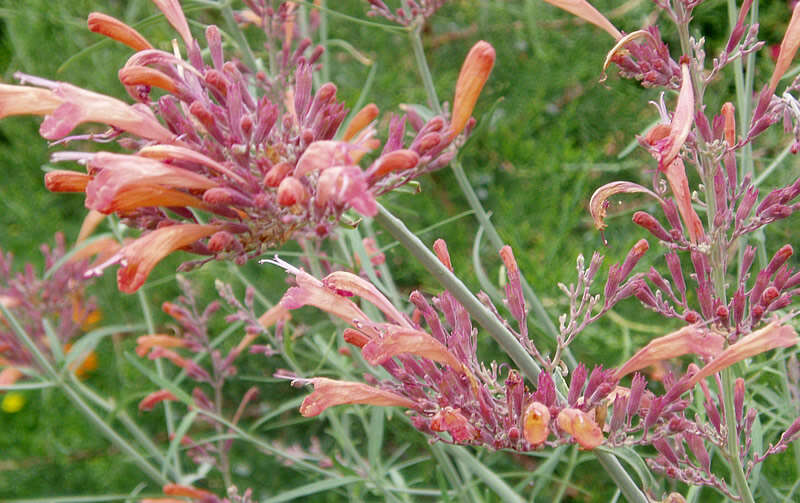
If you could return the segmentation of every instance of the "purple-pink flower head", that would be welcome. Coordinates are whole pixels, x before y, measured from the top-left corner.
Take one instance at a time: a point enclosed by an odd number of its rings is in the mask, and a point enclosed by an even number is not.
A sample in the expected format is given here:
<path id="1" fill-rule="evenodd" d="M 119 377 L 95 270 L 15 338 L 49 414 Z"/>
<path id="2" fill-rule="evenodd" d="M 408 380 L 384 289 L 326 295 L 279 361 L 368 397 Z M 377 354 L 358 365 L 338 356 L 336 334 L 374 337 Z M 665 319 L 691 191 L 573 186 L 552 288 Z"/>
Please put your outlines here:
<path id="1" fill-rule="evenodd" d="M 46 176 L 47 187 L 53 191 L 85 192 L 87 208 L 106 214 L 117 214 L 129 226 L 144 231 L 139 240 L 156 231 L 172 239 L 149 238 L 163 245 L 158 251 L 131 244 L 107 265 L 146 262 L 149 267 L 121 272 L 120 288 L 129 292 L 139 288 L 159 259 L 180 248 L 206 257 L 187 265 L 191 267 L 213 259 L 231 259 L 241 263 L 295 238 L 328 237 L 348 210 L 372 217 L 377 211 L 376 198 L 424 173 L 445 166 L 454 155 L 456 139 L 463 131 L 494 60 L 494 50 L 485 42 L 478 43 L 468 58 L 458 82 L 452 120 L 438 116 L 423 124 L 415 136 L 407 138 L 404 119 L 393 120 L 382 149 L 374 125 L 380 111 L 369 103 L 346 124 L 348 112 L 333 83 L 313 84 L 321 50 L 297 35 L 291 2 L 278 9 L 259 9 L 260 2 L 247 3 L 253 9 L 239 14 L 240 20 L 261 26 L 282 48 L 273 74 L 258 72 L 237 60 L 226 60 L 219 30 L 211 25 L 204 32 L 206 52 L 194 37 L 177 0 L 154 1 L 183 41 L 183 53 L 158 50 L 133 28 L 107 15 L 92 13 L 89 18 L 90 29 L 122 43 L 136 51 L 119 71 L 119 78 L 135 105 L 69 84 L 17 73 L 22 86 L 0 85 L 0 117 L 24 114 L 44 115 L 40 135 L 57 143 L 116 140 L 127 153 L 61 152 L 53 155 L 53 162 L 78 162 L 86 171 L 59 170 Z M 105 125 L 108 129 L 75 135 L 72 131 L 89 123 Z"/>

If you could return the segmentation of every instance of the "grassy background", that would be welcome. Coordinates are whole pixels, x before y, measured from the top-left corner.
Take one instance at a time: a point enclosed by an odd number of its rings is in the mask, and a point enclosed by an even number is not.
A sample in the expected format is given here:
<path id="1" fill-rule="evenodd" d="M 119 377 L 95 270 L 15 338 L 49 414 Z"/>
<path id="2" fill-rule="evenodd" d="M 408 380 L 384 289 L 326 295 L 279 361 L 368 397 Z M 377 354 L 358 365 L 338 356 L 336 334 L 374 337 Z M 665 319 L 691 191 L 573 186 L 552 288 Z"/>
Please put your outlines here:
<path id="1" fill-rule="evenodd" d="M 482 38 L 497 48 L 497 65 L 476 109 L 479 127 L 460 155 L 471 181 L 505 241 L 514 247 L 520 266 L 554 318 L 566 307 L 556 284 L 573 282 L 575 258 L 602 248 L 601 238 L 593 227 L 585 207 L 594 188 L 616 179 L 646 182 L 655 164 L 641 151 L 620 159 L 623 149 L 656 118 L 655 109 L 646 103 L 659 95 L 613 75 L 605 85 L 598 83 L 603 58 L 613 41 L 601 31 L 578 22 L 539 0 L 499 1 L 450 1 L 431 21 L 424 34 L 427 55 L 441 99 L 451 96 L 461 62 L 471 44 Z M 141 478 L 136 469 L 92 430 L 58 392 L 29 393 L 22 412 L 0 415 L 0 499 L 59 495 L 128 492 Z M 162 41 L 174 36 L 151 3 L 143 0 L 97 2 L 84 0 L 65 2 L 0 0 L 0 79 L 10 83 L 15 70 L 67 82 L 116 96 L 125 95 L 115 73 L 129 55 L 128 49 L 106 41 L 84 29 L 86 14 L 97 9 L 134 24 L 148 39 Z M 48 161 L 48 145 L 37 135 L 38 119 L 15 117 L 0 121 L 0 164 L 5 182 L 0 185 L 0 245 L 23 260 L 40 261 L 38 245 L 60 230 L 73 240 L 85 211 L 80 196 L 50 194 L 43 188 L 41 167 Z M 377 64 L 376 79 L 368 97 L 384 111 L 397 112 L 398 103 L 422 103 L 425 99 L 406 36 L 330 16 L 331 38 L 347 40 Z M 422 179 L 422 195 L 389 195 L 384 202 L 413 229 L 425 229 L 468 209 L 448 169 Z M 615 366 L 651 336 L 646 324 L 651 322 L 634 303 L 627 303 L 616 310 L 624 318 L 634 318 L 641 325 L 604 322 L 588 331 L 573 349 L 579 359 Z M 100 369 L 89 382 L 103 391 L 136 402 L 149 383 L 115 357 L 115 350 L 132 348 L 132 340 L 121 340 L 112 348 L 102 348 Z M 455 267 L 476 288 L 470 255 L 477 226 L 468 215 L 421 235 L 429 243 L 439 236 L 448 240 Z M 237 470 L 262 492 L 297 486 L 306 479 L 266 456 L 249 456 Z M 331 79 L 339 86 L 339 96 L 354 105 L 370 70 L 342 49 L 331 48 Z M 613 211 L 608 231 L 607 264 L 620 259 L 645 232 L 630 225 L 630 216 L 642 201 L 629 201 Z M 387 254 L 400 288 L 438 292 L 438 285 L 396 246 Z M 114 293 L 113 274 L 107 274 L 97 286 L 108 321 L 135 322 L 138 316 L 135 301 Z M 324 421 L 297 422 L 294 413 L 262 432 L 285 444 L 315 434 L 325 437 Z M 604 500 L 611 491 L 591 463 L 574 480 L 568 495 L 577 500 Z M 724 1 L 709 1 L 699 12 L 695 25 L 710 31 L 710 47 L 721 44 L 727 31 L 719 27 L 726 14 Z M 787 15 L 782 1 L 762 7 L 762 36 L 773 43 L 778 41 Z M 631 1 L 622 15 L 611 19 L 628 32 L 645 24 L 652 9 L 647 1 Z M 515 459 L 503 453 L 481 453 L 487 463 L 504 472 L 537 465 L 534 458 Z M 389 438 L 389 445 L 424 449 L 424 439 L 401 425 Z M 250 263 L 244 273 L 262 286 L 280 280 L 280 275 Z M 349 0 L 327 3 L 338 11 L 363 18 L 366 2 Z M 154 307 L 176 294 L 170 283 L 148 288 Z M 186 10 L 203 24 L 215 21 L 215 13 L 186 1 Z M 202 283 L 226 274 L 224 267 L 215 264 L 193 274 Z M 500 260 L 483 244 L 484 267 L 495 278 Z M 268 376 L 276 369 L 254 364 L 241 370 L 243 375 Z M 274 384 L 267 393 L 277 402 L 297 393 Z M 179 259 L 160 264 L 152 277 L 169 277 Z M 158 432 L 161 419 L 154 414 L 136 418 Z M 617 2 L 594 2 L 605 13 L 618 6 Z M 777 232 L 777 238 L 788 239 L 791 221 Z M 342 494 L 332 492 L 320 500 L 337 500 Z M 719 104 L 727 97 L 725 88 L 719 90 Z M 281 288 L 275 288 L 271 300 L 278 300 Z M 670 42 L 675 34 L 666 32 L 663 37 Z M 766 163 L 772 150 L 760 155 Z M 485 353 L 494 354 L 488 342 Z"/>

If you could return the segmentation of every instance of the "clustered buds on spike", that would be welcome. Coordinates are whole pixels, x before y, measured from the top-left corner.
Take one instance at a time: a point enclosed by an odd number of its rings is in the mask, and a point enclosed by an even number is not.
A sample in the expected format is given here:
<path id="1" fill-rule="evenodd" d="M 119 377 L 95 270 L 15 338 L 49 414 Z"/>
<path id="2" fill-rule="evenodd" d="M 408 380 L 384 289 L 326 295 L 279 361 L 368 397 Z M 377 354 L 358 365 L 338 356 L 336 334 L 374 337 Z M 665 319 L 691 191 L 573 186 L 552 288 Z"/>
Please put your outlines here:
<path id="1" fill-rule="evenodd" d="M 392 117 L 383 149 L 374 134 L 378 108 L 371 103 L 355 116 L 345 131 L 346 106 L 336 98 L 336 85 L 327 82 L 313 92 L 312 83 L 322 48 L 312 49 L 310 39 L 299 39 L 294 29 L 296 5 L 286 1 L 276 10 L 262 0 L 247 3 L 250 9 L 239 14 L 240 19 L 262 26 L 271 45 L 282 48 L 275 73 L 268 76 L 233 60 L 225 61 L 219 28 L 210 25 L 204 32 L 210 61 L 205 61 L 198 40 L 193 38 L 177 0 L 155 2 L 183 39 L 186 57 L 156 49 L 134 29 L 109 16 L 93 13 L 88 21 L 91 30 L 126 44 L 135 50 L 118 75 L 135 105 L 67 84 L 17 73 L 24 86 L 0 85 L 0 117 L 22 114 L 45 115 L 40 134 L 57 143 L 115 140 L 130 153 L 59 152 L 53 155 L 53 162 L 75 161 L 85 166 L 86 172 L 58 170 L 46 174 L 46 185 L 51 191 L 84 192 L 89 210 L 120 216 L 126 224 L 146 232 L 92 272 L 97 273 L 114 263 L 122 266 L 118 275 L 120 289 L 131 293 L 141 286 L 156 263 L 179 248 L 208 258 L 183 264 L 184 270 L 216 258 L 242 262 L 295 238 L 328 236 L 348 209 L 370 217 L 378 211 L 375 198 L 427 172 L 446 166 L 469 129 L 470 115 L 494 62 L 494 49 L 485 42 L 478 42 L 468 56 L 457 84 L 452 120 L 439 116 L 420 123 L 407 144 L 406 117 Z M 106 124 L 111 128 L 103 134 L 70 135 L 75 126 L 88 122 Z M 422 2 L 424 13 L 433 5 Z"/>
<path id="2" fill-rule="evenodd" d="M 367 0 L 370 5 L 370 9 L 367 13 L 368 16 L 379 16 L 403 26 L 410 26 L 417 23 L 423 23 L 435 14 L 435 12 L 445 4 L 448 0 L 402 0 L 401 6 L 393 10 L 382 0 Z"/>
<path id="3" fill-rule="evenodd" d="M 32 264 L 26 263 L 21 271 L 15 271 L 12 255 L 0 252 L 0 303 L 13 316 L 13 321 L 0 312 L 0 384 L 10 385 L 27 374 L 35 375 L 44 371 L 26 343 L 17 334 L 14 325 L 18 323 L 41 354 L 48 358 L 50 362 L 55 362 L 57 353 L 68 353 L 72 344 L 99 316 L 94 298 L 87 296 L 86 288 L 90 282 L 84 277 L 88 266 L 80 251 L 67 260 L 64 236 L 59 232 L 55 236 L 55 246 L 41 245 L 41 252 L 44 258 L 44 273 L 38 274 Z M 96 356 L 91 352 L 74 359 L 71 367 L 79 376 L 97 366 Z M 45 323 L 49 323 L 56 340 L 51 340 Z"/>
<path id="4" fill-rule="evenodd" d="M 285 310 L 278 308 L 272 309 L 260 317 L 254 314 L 254 296 L 252 288 L 246 292 L 244 302 L 237 299 L 229 285 L 218 282 L 217 286 L 219 294 L 233 312 L 224 318 L 227 323 L 243 322 L 245 336 L 224 355 L 216 346 L 208 328 L 223 305 L 218 301 L 212 302 L 203 308 L 199 306 L 191 285 L 186 279 L 178 275 L 178 282 L 183 294 L 174 302 L 165 302 L 161 308 L 180 326 L 180 331 L 174 335 L 162 334 L 148 334 L 137 337 L 136 354 L 151 360 L 164 359 L 185 372 L 196 384 L 191 393 L 191 407 L 200 412 L 206 411 L 213 414 L 220 414 L 223 409 L 222 397 L 228 402 L 231 396 L 222 392 L 226 381 L 237 373 L 236 361 L 245 351 L 268 355 L 276 353 L 268 346 L 252 345 L 257 337 L 266 335 L 273 343 L 280 344 L 283 325 L 288 315 Z M 225 470 L 226 454 L 231 448 L 232 440 L 222 442 L 197 440 L 186 434 L 180 442 L 197 464 L 212 464 Z M 169 389 L 160 389 L 150 393 L 139 402 L 139 410 L 151 411 L 160 403 L 168 401 L 178 402 L 180 398 Z M 258 397 L 257 387 L 250 387 L 239 400 L 235 413 L 229 420 L 235 425 L 248 406 Z M 220 433 L 227 431 L 227 426 L 210 417 L 203 417 Z M 201 365 L 197 354 L 208 354 L 209 367 Z M 275 329 L 273 335 L 267 330 L 274 325 Z"/>

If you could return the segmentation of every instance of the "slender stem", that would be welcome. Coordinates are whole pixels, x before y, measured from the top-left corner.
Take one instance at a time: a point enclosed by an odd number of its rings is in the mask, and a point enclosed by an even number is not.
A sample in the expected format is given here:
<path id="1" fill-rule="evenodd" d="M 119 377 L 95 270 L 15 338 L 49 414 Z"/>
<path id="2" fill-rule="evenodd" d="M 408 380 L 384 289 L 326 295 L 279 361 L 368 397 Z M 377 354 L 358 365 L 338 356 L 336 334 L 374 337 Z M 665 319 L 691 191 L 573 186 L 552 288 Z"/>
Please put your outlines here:
<path id="1" fill-rule="evenodd" d="M 319 19 L 319 29 L 320 43 L 325 49 L 321 56 L 322 60 L 322 82 L 330 82 L 330 57 L 328 44 L 329 32 L 327 2 L 327 0 L 320 0 Z"/>
<path id="2" fill-rule="evenodd" d="M 469 469 L 469 471 L 479 478 L 497 494 L 504 502 L 523 503 L 525 500 L 518 495 L 508 484 L 493 471 L 487 467 L 472 455 L 466 448 L 454 446 L 450 446 L 446 449 L 451 455 Z"/>
<path id="3" fill-rule="evenodd" d="M 479 222 L 484 229 L 493 248 L 499 250 L 505 245 L 473 189 L 459 161 L 455 158 L 451 163 L 451 167 L 461 190 Z M 409 36 L 414 52 L 416 62 L 428 97 L 429 104 L 436 114 L 442 115 L 442 109 L 439 101 L 425 54 L 420 34 L 421 24 L 410 31 Z M 539 325 L 553 340 L 558 341 L 559 333 L 543 306 L 537 295 L 524 276 L 520 276 L 524 295 L 534 314 L 533 319 L 537 321 Z M 578 364 L 568 347 L 562 352 L 569 367 L 573 368 Z"/>
<path id="4" fill-rule="evenodd" d="M 439 101 L 431 73 L 425 55 L 421 35 L 423 24 L 419 23 L 411 28 L 408 33 L 419 72 L 425 88 L 429 106 L 437 116 L 443 114 L 441 105 Z"/>
<path id="5" fill-rule="evenodd" d="M 130 456 L 135 464 L 156 483 L 160 485 L 166 484 L 170 482 L 158 469 L 151 464 L 125 439 L 121 436 L 99 416 L 83 398 L 65 382 L 59 379 L 59 383 L 61 388 L 71 401 L 84 415 L 109 441 L 123 452 Z"/>
<path id="6" fill-rule="evenodd" d="M 469 290 L 449 269 L 440 262 L 434 253 L 398 219 L 386 210 L 383 206 L 379 205 L 375 220 L 406 248 L 467 310 L 483 328 L 487 330 L 531 382 L 536 382 L 541 369 L 519 342 L 503 325 Z"/>
<path id="7" fill-rule="evenodd" d="M 530 382 L 536 382 L 540 368 L 520 343 L 499 321 L 463 284 L 450 270 L 446 268 L 428 248 L 398 219 L 379 204 L 379 211 L 374 219 L 406 248 L 468 311 L 473 318 L 490 333 L 517 365 Z M 647 499 L 615 456 L 598 448 L 592 451 L 630 503 L 647 503 Z"/>
<path id="8" fill-rule="evenodd" d="M 727 450 L 725 454 L 729 464 L 732 476 L 737 487 L 742 503 L 754 503 L 754 499 L 745 475 L 740 456 L 740 441 L 736 423 L 734 407 L 734 376 L 732 368 L 728 368 L 722 371 L 722 379 L 724 392 L 723 399 L 726 428 L 727 430 Z"/>

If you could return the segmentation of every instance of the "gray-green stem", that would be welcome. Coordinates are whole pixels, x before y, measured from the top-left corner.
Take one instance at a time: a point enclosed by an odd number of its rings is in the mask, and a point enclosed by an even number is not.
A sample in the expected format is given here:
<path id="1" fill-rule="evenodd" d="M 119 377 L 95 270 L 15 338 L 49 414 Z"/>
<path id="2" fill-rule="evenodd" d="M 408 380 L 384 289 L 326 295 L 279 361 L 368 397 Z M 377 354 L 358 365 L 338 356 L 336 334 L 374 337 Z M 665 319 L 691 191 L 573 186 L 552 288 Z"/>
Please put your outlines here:
<path id="1" fill-rule="evenodd" d="M 499 250 L 505 245 L 473 189 L 459 161 L 455 158 L 451 163 L 451 167 L 461 190 L 479 222 L 484 229 L 493 248 Z M 436 91 L 432 76 L 425 55 L 420 33 L 422 25 L 418 25 L 409 31 L 409 37 L 414 53 L 417 65 L 428 99 L 429 105 L 434 112 L 440 116 L 443 112 Z M 522 274 L 521 281 L 524 295 L 534 314 L 534 318 L 548 335 L 558 342 L 559 333 L 533 289 Z M 562 348 L 562 352 L 568 365 L 573 368 L 577 365 L 577 361 L 568 348 Z"/>
<path id="2" fill-rule="evenodd" d="M 516 338 L 506 328 L 468 289 L 403 223 L 380 205 L 375 220 L 406 248 L 464 307 L 481 326 L 486 329 L 515 363 L 530 382 L 536 383 L 540 368 Z M 647 503 L 646 497 L 614 455 L 600 450 L 592 451 L 630 503 Z"/>
<path id="3" fill-rule="evenodd" d="M 725 276 L 727 267 L 726 256 L 726 234 L 723 229 L 716 229 L 714 222 L 717 210 L 713 186 L 712 160 L 705 153 L 700 136 L 697 135 L 699 153 L 698 160 L 700 164 L 699 170 L 703 180 L 705 192 L 710 243 L 711 247 L 709 260 L 712 279 L 716 296 L 724 305 L 726 301 Z M 742 503 L 753 503 L 753 496 L 746 479 L 739 454 L 740 448 L 733 403 L 734 385 L 733 371 L 729 368 L 722 372 L 724 409 L 727 432 L 727 443 L 725 456 L 728 460 L 731 473 Z M 703 90 L 700 86 L 701 76 L 698 68 L 694 64 L 690 65 L 695 96 L 695 109 L 702 113 L 702 102 Z M 691 60 L 695 61 L 689 41 L 689 28 L 687 23 L 677 23 L 677 26 L 682 50 Z M 679 3 L 676 8 L 684 9 Z"/>

